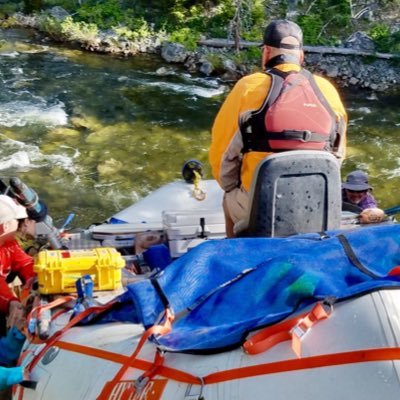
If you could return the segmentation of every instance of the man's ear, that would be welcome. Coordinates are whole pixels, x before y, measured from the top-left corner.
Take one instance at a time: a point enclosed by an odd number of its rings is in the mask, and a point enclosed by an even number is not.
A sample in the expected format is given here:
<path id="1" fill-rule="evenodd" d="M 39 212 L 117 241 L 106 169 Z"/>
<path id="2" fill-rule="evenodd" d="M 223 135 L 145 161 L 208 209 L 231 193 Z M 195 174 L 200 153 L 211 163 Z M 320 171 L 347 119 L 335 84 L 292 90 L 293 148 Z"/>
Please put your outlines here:
<path id="1" fill-rule="evenodd" d="M 305 51 L 301 50 L 300 55 L 300 65 L 302 65 L 304 61 L 304 52 Z"/>
<path id="2" fill-rule="evenodd" d="M 261 64 L 262 69 L 265 69 L 267 63 L 269 59 L 269 55 L 270 51 L 268 46 L 264 45 L 263 47 L 262 54 L 262 62 L 261 60 L 262 66 Z"/>

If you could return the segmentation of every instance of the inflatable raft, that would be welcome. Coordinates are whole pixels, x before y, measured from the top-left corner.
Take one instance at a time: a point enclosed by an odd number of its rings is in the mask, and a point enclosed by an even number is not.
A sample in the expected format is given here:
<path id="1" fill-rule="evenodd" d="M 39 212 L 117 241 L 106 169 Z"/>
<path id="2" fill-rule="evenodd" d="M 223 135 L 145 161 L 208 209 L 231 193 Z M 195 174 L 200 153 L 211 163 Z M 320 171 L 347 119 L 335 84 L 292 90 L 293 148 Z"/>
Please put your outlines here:
<path id="1" fill-rule="evenodd" d="M 54 287 L 60 287 L 65 294 L 49 298 L 50 303 L 38 307 L 36 316 L 52 308 L 52 320 L 45 338 L 32 331 L 21 354 L 20 362 L 30 374 L 31 384 L 29 388 L 18 385 L 13 388 L 13 400 L 162 400 L 213 400 L 302 399 L 306 400 L 349 398 L 358 400 L 399 399 L 400 390 L 400 225 L 391 223 L 365 228 L 352 224 L 354 217 L 340 219 L 340 177 L 337 162 L 329 155 L 298 151 L 293 154 L 277 155 L 260 170 L 261 181 L 250 194 L 256 199 L 269 198 L 270 204 L 263 205 L 267 232 L 284 230 L 285 236 L 251 237 L 251 228 L 258 231 L 256 214 L 251 213 L 245 237 L 225 241 L 223 213 L 221 209 L 222 193 L 215 181 L 175 182 L 159 189 L 141 201 L 113 216 L 106 223 L 81 232 L 68 243 L 71 250 L 50 251 L 39 276 L 39 287 L 52 296 Z M 137 246 L 142 234 L 155 238 L 159 234 L 170 253 L 156 252 L 155 263 L 146 274 L 137 276 L 122 291 L 114 292 L 119 286 L 120 258 L 138 260 Z M 88 296 L 81 293 L 76 301 L 71 295 L 70 273 L 80 275 L 88 264 L 96 289 L 104 291 Z M 295 203 L 301 190 L 303 199 L 313 199 L 303 204 Z M 298 230 L 306 214 L 306 230 Z M 85 262 L 69 264 L 75 258 L 84 258 Z M 107 264 L 112 264 L 112 273 L 107 274 Z M 285 157 L 293 157 L 292 163 L 285 162 Z M 296 225 L 287 215 L 297 217 Z M 270 218 L 278 210 L 279 218 Z M 158 247 L 151 245 L 147 254 Z M 292 236 L 296 232 L 309 232 Z"/>
<path id="2" fill-rule="evenodd" d="M 315 234 L 300 235 L 291 238 L 241 239 L 209 241 L 198 246 L 160 272 L 128 285 L 127 290 L 109 302 L 86 310 L 70 319 L 71 311 L 53 314 L 50 337 L 44 343 L 36 338 L 26 344 L 20 361 L 31 373 L 31 378 L 36 384 L 35 388 L 14 387 L 14 399 L 80 399 L 85 400 L 104 399 L 191 399 L 265 399 L 266 394 L 279 399 L 334 399 L 341 398 L 364 399 L 397 399 L 400 393 L 400 267 L 400 225 L 391 225 L 344 232 L 331 232 L 324 239 Z"/>

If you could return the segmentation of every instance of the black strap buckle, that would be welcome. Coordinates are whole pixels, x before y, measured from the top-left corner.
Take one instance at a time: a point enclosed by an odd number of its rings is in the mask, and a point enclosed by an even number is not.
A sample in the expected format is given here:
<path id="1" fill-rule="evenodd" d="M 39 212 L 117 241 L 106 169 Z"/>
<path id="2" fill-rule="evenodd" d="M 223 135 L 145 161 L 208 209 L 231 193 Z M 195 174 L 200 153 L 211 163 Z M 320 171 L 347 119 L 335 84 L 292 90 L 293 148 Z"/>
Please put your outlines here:
<path id="1" fill-rule="evenodd" d="M 31 380 L 24 380 L 19 384 L 25 388 L 31 389 L 35 390 L 37 386 L 38 382 Z"/>
<path id="2" fill-rule="evenodd" d="M 302 132 L 302 136 L 300 140 L 303 142 L 307 142 L 311 141 L 312 137 L 312 132 L 308 130 L 306 130 Z"/>

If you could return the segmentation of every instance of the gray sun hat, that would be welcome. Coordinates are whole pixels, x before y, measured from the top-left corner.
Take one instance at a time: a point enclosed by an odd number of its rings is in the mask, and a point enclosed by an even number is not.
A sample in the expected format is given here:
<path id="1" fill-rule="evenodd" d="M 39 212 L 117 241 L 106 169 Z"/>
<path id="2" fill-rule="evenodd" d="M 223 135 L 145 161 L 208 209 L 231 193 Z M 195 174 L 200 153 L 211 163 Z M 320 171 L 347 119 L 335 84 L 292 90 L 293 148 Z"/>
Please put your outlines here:
<path id="1" fill-rule="evenodd" d="M 373 190 L 372 186 L 369 185 L 368 180 L 368 174 L 360 170 L 356 170 L 348 174 L 344 183 L 342 183 L 342 188 L 354 191 L 358 191 Z"/>

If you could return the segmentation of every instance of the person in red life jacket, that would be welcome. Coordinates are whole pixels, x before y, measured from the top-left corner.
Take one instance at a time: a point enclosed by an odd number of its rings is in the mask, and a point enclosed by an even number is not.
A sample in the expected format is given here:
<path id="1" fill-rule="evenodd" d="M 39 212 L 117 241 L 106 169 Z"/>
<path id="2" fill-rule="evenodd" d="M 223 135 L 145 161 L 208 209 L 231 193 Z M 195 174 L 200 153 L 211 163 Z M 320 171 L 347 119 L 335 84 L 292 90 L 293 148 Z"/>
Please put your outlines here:
<path id="1" fill-rule="evenodd" d="M 345 182 L 342 185 L 342 201 L 358 207 L 362 210 L 359 216 L 360 223 L 380 223 L 385 217 L 384 211 L 378 208 L 376 200 L 372 194 L 373 187 L 369 185 L 368 178 L 368 174 L 360 170 L 355 170 L 347 175 Z"/>
<path id="2" fill-rule="evenodd" d="M 238 81 L 222 105 L 217 115 L 212 128 L 212 140 L 209 153 L 209 159 L 214 177 L 225 192 L 223 203 L 227 237 L 233 237 L 233 224 L 245 217 L 248 206 L 248 194 L 255 169 L 261 160 L 272 153 L 290 150 L 319 150 L 328 151 L 335 155 L 340 164 L 345 156 L 347 115 L 338 93 L 333 85 L 326 79 L 312 74 L 300 67 L 304 60 L 303 43 L 303 35 L 300 27 L 293 22 L 286 20 L 277 20 L 270 23 L 265 30 L 262 58 L 262 71 L 244 77 Z"/>
<path id="3" fill-rule="evenodd" d="M 19 328 L 24 325 L 25 319 L 25 313 L 23 307 L 18 299 L 11 290 L 7 282 L 7 277 L 10 273 L 14 273 L 25 283 L 31 282 L 35 276 L 33 269 L 33 258 L 25 253 L 16 241 L 15 237 L 18 227 L 18 220 L 27 218 L 26 209 L 14 201 L 11 197 L 4 195 L 0 195 L 0 314 L 7 317 L 7 325 L 10 329 L 15 326 Z"/>
<path id="4" fill-rule="evenodd" d="M 7 277 L 11 272 L 15 272 L 23 281 L 27 282 L 34 278 L 33 265 L 33 259 L 24 252 L 19 246 L 15 239 L 15 235 L 19 225 L 19 221 L 28 217 L 25 208 L 15 202 L 11 197 L 4 195 L 0 195 L 0 316 L 2 317 L 0 323 L 4 325 L 0 327 L 2 332 L 0 336 L 0 398 L 9 398 L 10 392 L 7 390 L 14 384 L 22 383 L 28 379 L 29 375 L 22 366 L 14 366 L 18 358 L 24 342 L 26 338 L 22 332 L 26 324 L 24 308 L 9 287 L 7 281 Z M 9 328 L 7 332 L 6 323 Z"/>

